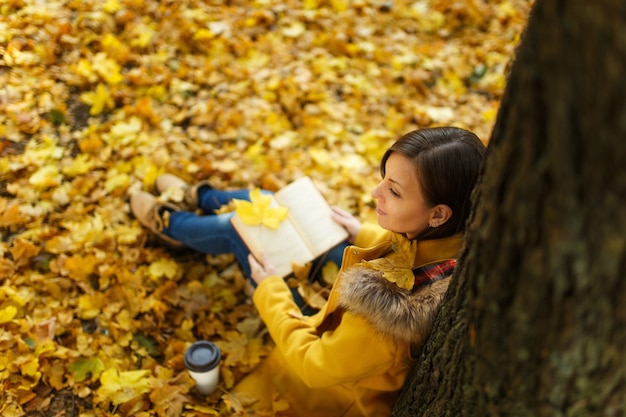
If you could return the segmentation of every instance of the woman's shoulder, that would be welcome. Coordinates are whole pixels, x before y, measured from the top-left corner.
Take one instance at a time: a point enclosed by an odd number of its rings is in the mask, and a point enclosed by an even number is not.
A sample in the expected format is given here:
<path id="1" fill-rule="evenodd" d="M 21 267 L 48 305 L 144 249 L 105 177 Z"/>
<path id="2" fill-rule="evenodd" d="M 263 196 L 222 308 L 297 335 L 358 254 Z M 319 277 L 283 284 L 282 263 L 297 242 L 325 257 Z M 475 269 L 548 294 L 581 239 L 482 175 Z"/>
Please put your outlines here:
<path id="1" fill-rule="evenodd" d="M 361 265 L 356 265 L 343 272 L 339 290 L 339 304 L 347 311 L 365 318 L 379 331 L 397 340 L 415 344 L 420 344 L 429 333 L 440 304 L 446 292 L 450 280 L 449 276 L 432 283 L 432 285 L 424 286 L 414 291 L 403 289 L 383 276 L 384 272 Z"/>

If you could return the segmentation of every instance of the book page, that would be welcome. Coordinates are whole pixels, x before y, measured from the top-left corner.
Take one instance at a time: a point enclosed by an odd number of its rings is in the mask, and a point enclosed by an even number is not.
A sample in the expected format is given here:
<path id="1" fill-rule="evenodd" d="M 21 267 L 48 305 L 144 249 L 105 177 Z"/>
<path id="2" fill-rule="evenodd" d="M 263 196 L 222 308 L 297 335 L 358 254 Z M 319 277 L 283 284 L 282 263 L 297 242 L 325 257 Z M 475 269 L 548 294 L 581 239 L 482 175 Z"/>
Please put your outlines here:
<path id="1" fill-rule="evenodd" d="M 309 177 L 302 177 L 286 186 L 276 193 L 275 197 L 281 205 L 289 209 L 289 218 L 298 230 L 309 247 L 315 258 L 321 255 L 330 249 L 348 238 L 348 232 L 331 218 L 332 209 L 317 187 Z"/>
<path id="2" fill-rule="evenodd" d="M 313 255 L 296 230 L 290 222 L 288 218 L 280 223 L 280 226 L 276 229 L 272 229 L 262 225 L 251 226 L 244 224 L 238 216 L 234 215 L 231 219 L 231 223 L 251 252 L 256 259 L 260 261 L 262 252 L 266 253 L 272 264 L 276 269 L 276 273 L 281 276 L 285 276 L 292 272 L 292 263 L 304 264 L 314 259 Z M 272 201 L 272 206 L 277 206 L 276 201 Z"/>

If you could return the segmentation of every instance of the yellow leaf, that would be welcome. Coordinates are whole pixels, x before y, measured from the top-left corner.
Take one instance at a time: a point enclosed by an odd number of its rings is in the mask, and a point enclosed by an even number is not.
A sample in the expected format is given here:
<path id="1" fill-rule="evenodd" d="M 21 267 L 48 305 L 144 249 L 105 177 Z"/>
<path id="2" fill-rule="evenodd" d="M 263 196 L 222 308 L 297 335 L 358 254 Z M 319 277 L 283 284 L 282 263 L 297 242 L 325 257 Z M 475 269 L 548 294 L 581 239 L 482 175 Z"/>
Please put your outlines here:
<path id="1" fill-rule="evenodd" d="M 194 341 L 194 334 L 193 332 L 194 324 L 193 320 L 189 319 L 184 319 L 182 323 L 179 326 L 174 332 L 174 333 L 179 339 L 183 340 Z"/>
<path id="2" fill-rule="evenodd" d="M 326 304 L 326 300 L 318 290 L 312 286 L 307 283 L 298 286 L 298 292 L 306 302 L 310 306 L 316 309 L 320 309 Z"/>
<path id="3" fill-rule="evenodd" d="M 132 327 L 133 322 L 130 316 L 130 313 L 128 309 L 122 309 L 115 317 L 115 322 L 117 327 L 126 331 L 130 331 Z"/>
<path id="4" fill-rule="evenodd" d="M 38 371 L 39 367 L 39 362 L 38 358 L 31 358 L 20 365 L 20 370 L 23 375 L 32 376 L 36 376 L 40 375 Z"/>
<path id="5" fill-rule="evenodd" d="M 250 201 L 237 199 L 234 199 L 235 210 L 236 214 L 240 217 L 244 224 L 252 226 L 259 225 L 263 225 L 272 229 L 277 229 L 282 221 L 285 220 L 288 214 L 288 209 L 284 207 L 271 207 L 272 199 L 271 195 L 262 194 L 258 187 L 250 192 Z"/>
<path id="6" fill-rule="evenodd" d="M 261 166 L 265 165 L 265 156 L 263 153 L 263 144 L 261 141 L 257 141 L 257 142 L 249 146 L 244 155 L 249 160 L 256 164 L 258 164 Z"/>
<path id="7" fill-rule="evenodd" d="M 55 165 L 59 159 L 63 156 L 64 151 L 62 147 L 57 146 L 56 141 L 47 135 L 42 138 L 40 142 L 32 140 L 28 144 L 24 156 L 24 162 L 30 164 L 41 166 L 45 165 L 46 163 L 53 162 Z"/>
<path id="8" fill-rule="evenodd" d="M 332 159 L 330 154 L 327 149 L 322 148 L 310 147 L 307 152 L 314 162 L 321 167 L 327 167 L 332 166 Z"/>
<path id="9" fill-rule="evenodd" d="M 195 40 L 204 41 L 209 40 L 215 38 L 216 35 L 211 30 L 204 28 L 200 29 L 194 33 L 193 38 Z"/>
<path id="10" fill-rule="evenodd" d="M 363 264 L 367 267 L 382 272 L 385 279 L 396 284 L 400 287 L 408 290 L 412 289 L 414 281 L 414 276 L 410 268 L 404 268 L 395 266 L 388 258 L 381 258 L 370 261 L 364 261 Z"/>
<path id="11" fill-rule="evenodd" d="M 9 300 L 13 303 L 23 307 L 27 301 L 19 295 L 17 291 L 15 291 L 12 287 L 8 286 L 2 286 L 0 289 L 0 300 L 5 299 Z"/>
<path id="12" fill-rule="evenodd" d="M 74 177 L 85 174 L 90 171 L 93 167 L 93 162 L 90 156 L 86 154 L 79 154 L 72 160 L 71 164 L 63 167 L 61 172 L 65 175 L 69 177 Z"/>
<path id="13" fill-rule="evenodd" d="M 114 235 L 117 240 L 118 244 L 126 245 L 131 244 L 137 242 L 138 238 L 144 233 L 142 228 L 123 225 L 118 225 L 114 230 Z"/>
<path id="14" fill-rule="evenodd" d="M 383 273 L 383 277 L 389 281 L 394 283 L 400 287 L 409 290 L 413 288 L 414 281 L 413 264 L 416 248 L 416 242 L 396 236 L 394 236 L 392 243 L 394 252 L 389 256 L 369 261 L 363 261 L 363 265 Z"/>
<path id="15" fill-rule="evenodd" d="M 152 41 L 155 31 L 152 26 L 141 23 L 134 28 L 133 31 L 134 38 L 130 42 L 131 46 L 135 46 L 140 48 L 144 48 L 148 46 Z"/>
<path id="16" fill-rule="evenodd" d="M 365 132 L 359 139 L 356 145 L 360 153 L 367 156 L 373 161 L 379 161 L 393 140 L 393 135 L 389 131 L 382 129 L 372 129 Z"/>
<path id="17" fill-rule="evenodd" d="M 58 166 L 52 165 L 46 165 L 35 172 L 29 179 L 29 184 L 30 184 L 36 187 L 44 188 L 56 186 L 60 184 L 62 178 L 59 170 Z"/>
<path id="18" fill-rule="evenodd" d="M 145 170 L 142 174 L 143 178 L 143 183 L 146 188 L 151 187 L 155 184 L 156 178 L 163 173 L 157 166 L 152 163 L 148 162 L 146 168 L 145 166 Z M 184 193 L 180 188 L 176 187 L 170 187 L 163 192 L 170 192 L 168 193 L 176 192 L 180 192 L 181 199 L 172 201 L 179 203 L 183 201 Z M 166 197 L 163 201 L 167 200 L 169 201 Z"/>
<path id="19" fill-rule="evenodd" d="M 79 297 L 78 302 L 78 306 L 79 310 L 78 315 L 81 319 L 90 320 L 96 318 L 100 313 L 102 305 L 102 300 L 98 297 L 86 294 Z"/>
<path id="20" fill-rule="evenodd" d="M 415 280 L 412 270 L 408 269 L 395 268 L 390 271 L 386 271 L 382 274 L 388 281 L 396 283 L 400 287 L 408 290 L 412 290 Z"/>
<path id="21" fill-rule="evenodd" d="M 104 136 L 105 141 L 111 145 L 120 146 L 132 144 L 137 138 L 142 129 L 143 125 L 142 120 L 134 116 L 127 121 L 121 121 L 112 126 L 108 135 Z"/>
<path id="22" fill-rule="evenodd" d="M 248 351 L 249 345 L 249 341 L 246 336 L 235 331 L 229 331 L 224 336 L 224 340 L 217 341 L 216 343 L 221 350 L 228 353 L 228 356 L 224 359 L 223 364 L 226 366 L 232 366 L 240 364 L 253 365 L 250 361 L 259 358 L 251 358 Z"/>
<path id="23" fill-rule="evenodd" d="M 39 357 L 47 353 L 55 352 L 57 350 L 57 346 L 52 340 L 48 339 L 47 339 L 36 345 L 35 354 Z"/>
<path id="24" fill-rule="evenodd" d="M 348 1 L 344 0 L 331 0 L 330 2 L 334 11 L 338 13 L 340 13 L 346 11 L 348 7 Z"/>
<path id="25" fill-rule="evenodd" d="M 90 82 L 95 82 L 98 78 L 89 60 L 85 59 L 81 59 L 78 63 L 74 69 L 74 72 L 86 78 Z"/>
<path id="26" fill-rule="evenodd" d="M 106 53 L 100 52 L 95 55 L 92 63 L 92 67 L 95 72 L 110 85 L 114 85 L 118 84 L 124 80 L 124 78 L 120 72 L 120 67 L 115 60 L 111 59 L 107 57 Z"/>
<path id="27" fill-rule="evenodd" d="M 434 32 L 445 26 L 446 17 L 444 14 L 430 6 L 430 2 L 421 1 L 413 3 L 409 11 L 413 14 L 417 24 L 421 30 L 428 32 Z"/>
<path id="28" fill-rule="evenodd" d="M 98 136 L 92 135 L 94 136 L 89 136 L 84 138 L 80 140 L 78 144 L 81 152 L 88 153 L 94 153 L 99 152 L 104 144 L 102 140 Z"/>
<path id="29" fill-rule="evenodd" d="M 406 239 L 398 235 L 392 235 L 392 243 L 393 253 L 386 258 L 392 261 L 396 267 L 412 268 L 415 256 L 417 245 L 416 241 Z"/>
<path id="30" fill-rule="evenodd" d="M 109 368 L 103 372 L 100 378 L 101 386 L 97 389 L 97 395 L 100 401 L 109 400 L 116 405 L 122 404 L 131 400 L 150 391 L 152 386 L 149 376 L 151 372 L 147 370 L 125 371 L 120 372 L 117 368 Z"/>
<path id="31" fill-rule="evenodd" d="M 102 6 L 103 10 L 109 13 L 114 13 L 120 10 L 122 7 L 119 1 L 120 0 L 107 0 Z"/>
<path id="32" fill-rule="evenodd" d="M 111 97 L 108 89 L 103 83 L 99 83 L 97 87 L 95 92 L 86 92 L 80 95 L 80 99 L 83 103 L 88 104 L 92 106 L 90 110 L 90 115 L 97 115 L 101 114 L 104 109 L 111 109 L 115 107 L 115 103 Z"/>
<path id="33" fill-rule="evenodd" d="M 206 406 L 201 405 L 199 404 L 188 403 L 184 404 L 184 406 L 185 410 L 186 409 L 197 411 L 202 414 L 211 415 L 219 415 L 219 411 L 214 408 L 216 407 Z M 188 414 L 184 414 L 182 415 L 186 415 Z"/>
<path id="34" fill-rule="evenodd" d="M 130 54 L 130 49 L 127 44 L 122 42 L 111 33 L 108 33 L 102 37 L 101 43 L 103 47 L 105 52 L 110 56 L 115 56 L 117 61 L 121 63 L 127 62 L 129 58 Z M 118 0 L 111 0 L 116 2 Z"/>
<path id="35" fill-rule="evenodd" d="M 99 262 L 94 255 L 89 255 L 84 256 L 78 255 L 74 255 L 67 258 L 64 262 L 63 267 L 67 272 L 69 276 L 75 279 L 80 280 L 84 280 L 88 278 L 94 271 Z"/>
<path id="36" fill-rule="evenodd" d="M 322 278 L 324 283 L 332 285 L 335 281 L 339 272 L 338 265 L 333 262 L 327 262 L 322 269 Z"/>
<path id="37" fill-rule="evenodd" d="M 490 108 L 485 110 L 484 110 L 481 115 L 483 120 L 486 122 L 493 122 L 497 116 L 498 110 L 497 108 Z"/>
<path id="38" fill-rule="evenodd" d="M 105 190 L 109 193 L 117 189 L 125 189 L 130 183 L 130 176 L 124 173 L 122 173 L 113 176 L 107 179 L 105 183 Z"/>
<path id="39" fill-rule="evenodd" d="M 291 38 L 295 38 L 300 36 L 306 32 L 306 26 L 301 22 L 297 21 L 293 21 L 281 29 L 281 33 L 286 37 Z"/>
<path id="40" fill-rule="evenodd" d="M 297 282 L 308 282 L 308 277 L 310 276 L 310 272 L 312 267 L 312 263 L 310 262 L 302 264 L 294 262 L 292 262 L 292 267 L 294 276 Z M 297 284 L 293 286 L 294 288 Z"/>
<path id="41" fill-rule="evenodd" d="M 150 264 L 148 271 L 150 276 L 154 279 L 157 279 L 164 276 L 170 279 L 174 279 L 178 275 L 179 271 L 179 266 L 174 260 L 170 259 L 161 259 Z"/>
<path id="42" fill-rule="evenodd" d="M 62 222 L 61 225 L 71 232 L 71 239 L 73 243 L 87 245 L 91 245 L 99 242 L 103 239 L 105 226 L 101 215 L 97 213 L 92 216 L 94 217 L 87 216 L 79 218 L 81 221 L 74 222 L 66 221 Z"/>
<path id="43" fill-rule="evenodd" d="M 21 213 L 19 204 L 15 201 L 13 201 L 9 204 L 7 200 L 3 199 L 0 199 L 0 227 L 5 227 L 14 225 L 18 225 L 27 221 L 29 217 L 24 215 Z"/>
<path id="44" fill-rule="evenodd" d="M 17 238 L 10 249 L 13 258 L 17 266 L 27 265 L 32 257 L 36 256 L 41 250 L 41 248 L 33 243 L 26 239 L 21 238 Z"/>
<path id="45" fill-rule="evenodd" d="M 71 237 L 67 235 L 58 235 L 54 236 L 46 242 L 46 250 L 51 253 L 57 254 L 65 252 L 74 249 L 76 245 Z"/>
<path id="46" fill-rule="evenodd" d="M 222 399 L 225 405 L 228 410 L 232 411 L 232 415 L 238 415 L 242 416 L 247 415 L 246 408 L 259 401 L 258 399 L 246 393 L 232 392 L 228 392 L 223 395 Z"/>
<path id="47" fill-rule="evenodd" d="M 457 74 L 452 71 L 446 71 L 442 76 L 438 78 L 436 83 L 438 87 L 442 89 L 447 92 L 450 92 L 457 95 L 461 95 L 467 92 L 464 82 Z"/>
<path id="48" fill-rule="evenodd" d="M 0 324 L 2 324 L 7 323 L 11 321 L 16 317 L 17 313 L 17 308 L 11 305 L 8 306 L 2 309 L 0 309 Z"/>
<path id="49" fill-rule="evenodd" d="M 167 91 L 164 85 L 158 85 L 156 86 L 152 86 L 147 89 L 146 92 L 147 95 L 157 100 L 164 100 L 167 96 Z"/>

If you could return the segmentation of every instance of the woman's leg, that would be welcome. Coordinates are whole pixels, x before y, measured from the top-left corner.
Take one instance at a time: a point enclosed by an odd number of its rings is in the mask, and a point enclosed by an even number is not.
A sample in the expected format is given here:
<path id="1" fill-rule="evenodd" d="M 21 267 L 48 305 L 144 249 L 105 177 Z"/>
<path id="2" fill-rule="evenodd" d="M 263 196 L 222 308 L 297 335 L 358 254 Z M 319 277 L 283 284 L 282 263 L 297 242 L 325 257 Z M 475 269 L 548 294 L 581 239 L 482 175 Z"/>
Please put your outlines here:
<path id="1" fill-rule="evenodd" d="M 214 255 L 233 253 L 240 265 L 246 277 L 250 277 L 250 266 L 247 259 L 249 251 L 246 246 L 232 226 L 229 220 L 235 213 L 229 213 L 213 215 L 200 215 L 190 212 L 178 211 L 171 213 L 168 227 L 163 230 L 166 235 L 180 241 L 190 248 L 202 253 Z"/>
<path id="2" fill-rule="evenodd" d="M 207 215 L 199 215 L 192 212 L 180 211 L 171 213 L 168 227 L 163 230 L 166 235 L 180 241 L 187 246 L 199 252 L 214 255 L 233 253 L 240 265 L 246 277 L 250 277 L 251 270 L 247 258 L 249 250 L 231 224 L 230 219 L 235 213 L 211 214 L 221 207 L 229 203 L 234 198 L 250 201 L 249 190 L 245 189 L 228 191 L 213 189 L 207 186 L 198 189 L 198 207 Z M 269 194 L 272 193 L 262 189 L 262 193 Z"/>
<path id="3" fill-rule="evenodd" d="M 198 191 L 198 206 L 205 214 L 212 214 L 221 207 L 230 203 L 232 199 L 250 200 L 249 194 L 250 194 L 249 190 L 245 189 L 228 191 L 230 190 L 218 190 L 207 187 L 201 187 Z M 269 193 L 271 192 L 263 190 L 262 193 Z"/>

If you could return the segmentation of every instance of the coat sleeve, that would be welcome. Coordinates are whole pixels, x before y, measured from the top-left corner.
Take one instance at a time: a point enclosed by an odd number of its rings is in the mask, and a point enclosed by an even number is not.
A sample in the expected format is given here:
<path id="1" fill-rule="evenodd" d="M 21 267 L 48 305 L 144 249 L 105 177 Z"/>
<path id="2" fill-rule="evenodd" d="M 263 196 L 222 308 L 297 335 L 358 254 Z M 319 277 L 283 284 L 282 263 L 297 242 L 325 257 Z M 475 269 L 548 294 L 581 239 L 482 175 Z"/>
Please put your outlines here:
<path id="1" fill-rule="evenodd" d="M 319 335 L 310 318 L 300 318 L 292 312 L 300 312 L 290 293 L 288 286 L 281 277 L 273 276 L 265 279 L 257 288 L 253 297 L 255 304 L 275 343 L 294 373 L 298 375 L 306 385 L 312 388 L 326 387 L 363 379 L 371 376 L 383 374 L 392 367 L 396 359 L 396 342 L 379 334 L 364 320 L 351 314 L 344 314 L 341 324 L 333 331 L 328 331 Z"/>

